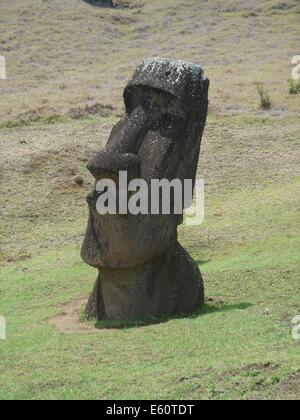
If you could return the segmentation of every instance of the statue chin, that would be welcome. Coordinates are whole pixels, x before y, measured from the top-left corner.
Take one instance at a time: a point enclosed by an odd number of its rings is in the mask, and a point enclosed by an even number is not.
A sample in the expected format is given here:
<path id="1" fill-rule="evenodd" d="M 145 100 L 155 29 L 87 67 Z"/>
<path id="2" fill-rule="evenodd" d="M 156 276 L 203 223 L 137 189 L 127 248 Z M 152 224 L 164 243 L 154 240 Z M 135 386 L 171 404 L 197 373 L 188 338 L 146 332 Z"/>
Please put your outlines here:
<path id="1" fill-rule="evenodd" d="M 167 252 L 177 240 L 177 216 L 145 215 L 109 215 L 101 216 L 93 212 L 89 220 L 88 226 L 81 253 L 82 257 L 86 263 L 96 268 L 103 268 L 118 269 L 129 268 L 137 266 L 156 258 L 161 255 Z"/>
<path id="2" fill-rule="evenodd" d="M 182 219 L 182 215 L 170 214 L 109 214 L 101 215 L 97 210 L 95 189 L 89 196 L 89 221 L 81 253 L 82 257 L 86 263 L 98 269 L 98 278 L 86 308 L 86 317 L 109 320 L 143 320 L 194 312 L 204 301 L 204 289 L 202 277 L 197 265 L 177 241 L 177 228 Z M 181 180 L 190 179 L 195 181 L 201 141 L 207 115 L 209 82 L 203 75 L 202 67 L 189 63 L 159 59 L 150 59 L 144 61 L 137 69 L 124 91 L 126 114 L 113 129 L 106 146 L 89 162 L 88 167 L 95 179 L 95 184 L 105 177 L 118 182 L 117 174 L 124 170 L 128 175 L 128 181 L 139 177 L 149 185 L 153 179 Z"/>

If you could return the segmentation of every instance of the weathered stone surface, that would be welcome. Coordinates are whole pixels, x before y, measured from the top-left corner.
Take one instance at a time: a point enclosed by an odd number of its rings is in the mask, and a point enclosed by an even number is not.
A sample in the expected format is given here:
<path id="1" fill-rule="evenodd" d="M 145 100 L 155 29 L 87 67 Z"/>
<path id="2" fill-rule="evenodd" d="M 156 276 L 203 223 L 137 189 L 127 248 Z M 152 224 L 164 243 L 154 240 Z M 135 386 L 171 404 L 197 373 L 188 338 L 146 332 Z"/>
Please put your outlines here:
<path id="1" fill-rule="evenodd" d="M 96 209 L 96 195 L 94 191 L 88 197 L 90 213 L 86 235 L 82 249 L 82 257 L 90 265 L 99 270 L 99 277 L 87 307 L 87 316 L 110 320 L 133 320 L 174 315 L 180 313 L 191 313 L 204 302 L 204 289 L 201 274 L 196 264 L 177 241 L 177 226 L 182 222 L 182 216 L 172 213 L 168 215 L 110 215 L 100 216 Z M 146 60 L 139 66 L 124 91 L 126 113 L 113 129 L 107 144 L 89 163 L 88 167 L 96 181 L 105 178 L 118 180 L 119 171 L 128 171 L 128 180 L 140 178 L 150 184 L 152 179 L 190 179 L 195 180 L 201 141 L 207 114 L 209 81 L 204 77 L 202 68 L 191 63 L 154 58 Z"/>

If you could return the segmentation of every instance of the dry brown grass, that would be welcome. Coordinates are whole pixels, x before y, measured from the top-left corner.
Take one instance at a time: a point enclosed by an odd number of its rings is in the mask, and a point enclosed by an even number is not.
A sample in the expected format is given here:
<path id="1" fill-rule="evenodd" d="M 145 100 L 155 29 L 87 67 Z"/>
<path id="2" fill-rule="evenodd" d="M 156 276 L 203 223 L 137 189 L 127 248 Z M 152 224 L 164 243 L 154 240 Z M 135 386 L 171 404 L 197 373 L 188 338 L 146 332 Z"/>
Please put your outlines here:
<path id="1" fill-rule="evenodd" d="M 264 82 L 274 101 L 275 112 L 298 112 L 300 99 L 288 94 L 287 80 L 290 75 L 292 57 L 298 53 L 299 37 L 299 4 L 297 0 L 281 2 L 277 0 L 252 1 L 250 6 L 248 1 L 194 0 L 154 0 L 150 1 L 132 0 L 130 8 L 102 9 L 93 7 L 81 0 L 50 1 L 32 0 L 20 0 L 16 2 L 1 1 L 1 17 L 0 54 L 6 56 L 8 79 L 0 82 L 1 101 L 0 106 L 0 123 L 17 119 L 23 113 L 50 108 L 55 114 L 66 115 L 72 108 L 90 106 L 96 102 L 123 108 L 120 93 L 138 62 L 147 56 L 161 56 L 185 59 L 203 64 L 211 82 L 211 106 L 214 111 L 231 114 L 259 112 L 259 99 L 253 83 L 259 81 Z"/>
<path id="2" fill-rule="evenodd" d="M 131 8 L 103 9 L 95 8 L 80 0 L 52 1 L 21 1 L 1 3 L 2 42 L 0 52 L 7 57 L 8 79 L 1 82 L 0 120 L 7 128 L 0 129 L 0 167 L 2 206 L 2 258 L 21 258 L 29 253 L 60 244 L 79 241 L 85 225 L 86 211 L 83 197 L 93 183 L 85 168 L 86 160 L 106 141 L 112 123 L 122 107 L 122 91 L 137 62 L 149 54 L 188 59 L 205 65 L 207 75 L 211 78 L 211 109 L 215 115 L 227 114 L 229 118 L 213 117 L 208 124 L 204 140 L 200 175 L 206 178 L 208 190 L 244 188 L 252 177 L 256 184 L 262 180 L 298 175 L 297 139 L 300 127 L 295 113 L 299 111 L 300 96 L 289 95 L 287 81 L 291 56 L 296 54 L 296 39 L 299 33 L 296 1 L 285 2 L 286 7 L 277 1 L 254 1 L 250 8 L 245 0 L 225 2 L 218 0 L 206 2 L 200 0 L 130 1 Z M 266 113 L 259 112 L 259 99 L 253 82 L 260 79 L 265 82 L 274 102 L 274 110 Z M 71 181 L 78 174 L 86 180 L 82 190 Z M 11 191 L 22 191 L 22 206 Z M 81 228 L 73 224 L 81 217 Z M 267 121 L 271 114 L 278 117 Z M 287 29 L 283 32 L 283 21 Z M 267 124 L 261 118 L 264 114 Z"/>

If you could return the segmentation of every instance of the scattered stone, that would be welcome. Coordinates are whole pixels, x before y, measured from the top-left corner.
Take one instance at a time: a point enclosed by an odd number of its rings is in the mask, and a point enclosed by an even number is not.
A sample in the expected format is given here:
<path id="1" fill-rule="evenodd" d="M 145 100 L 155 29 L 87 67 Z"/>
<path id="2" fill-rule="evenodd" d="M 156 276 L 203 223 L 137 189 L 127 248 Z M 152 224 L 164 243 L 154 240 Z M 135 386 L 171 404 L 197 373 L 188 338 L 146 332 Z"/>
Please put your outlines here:
<path id="1" fill-rule="evenodd" d="M 84 163 L 87 163 L 88 162 L 88 158 L 84 157 L 79 157 L 78 160 Z"/>
<path id="2" fill-rule="evenodd" d="M 223 213 L 224 212 L 220 209 L 216 209 L 215 213 L 214 211 L 214 216 L 218 217 L 222 217 Z"/>
<path id="3" fill-rule="evenodd" d="M 113 0 L 83 0 L 86 1 L 86 2 L 96 6 L 103 7 L 111 8 L 114 7 Z"/>
<path id="4" fill-rule="evenodd" d="M 81 185 L 82 187 L 84 183 L 84 179 L 80 176 L 75 176 L 72 181 L 73 181 L 73 183 L 81 187 Z"/>

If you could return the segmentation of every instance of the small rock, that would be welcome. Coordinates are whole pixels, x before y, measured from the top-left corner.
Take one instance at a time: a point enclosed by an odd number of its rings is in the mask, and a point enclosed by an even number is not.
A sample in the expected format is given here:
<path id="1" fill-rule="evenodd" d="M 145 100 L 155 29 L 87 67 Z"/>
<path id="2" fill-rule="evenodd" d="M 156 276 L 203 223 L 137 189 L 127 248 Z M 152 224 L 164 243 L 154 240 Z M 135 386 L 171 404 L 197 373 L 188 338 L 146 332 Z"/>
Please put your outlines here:
<path id="1" fill-rule="evenodd" d="M 93 5 L 101 7 L 105 7 L 112 8 L 114 7 L 113 0 L 84 0 L 87 2 Z"/>
<path id="2" fill-rule="evenodd" d="M 73 178 L 73 183 L 79 186 L 83 186 L 84 182 L 84 180 L 81 176 L 77 176 Z"/>
<path id="3" fill-rule="evenodd" d="M 224 212 L 220 209 L 218 209 L 214 212 L 214 216 L 218 217 L 222 217 L 223 213 Z"/>

